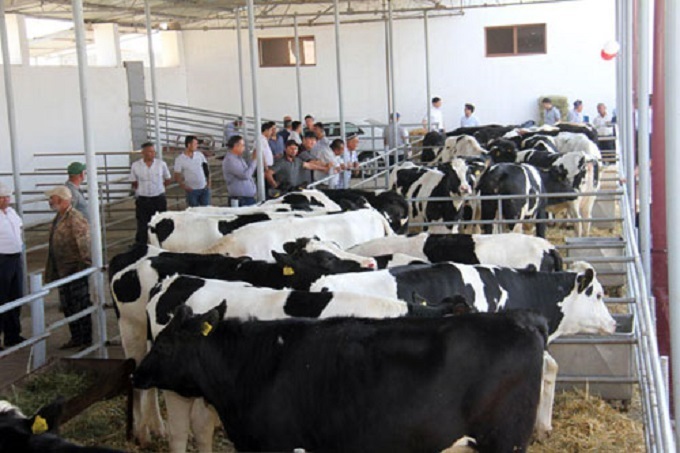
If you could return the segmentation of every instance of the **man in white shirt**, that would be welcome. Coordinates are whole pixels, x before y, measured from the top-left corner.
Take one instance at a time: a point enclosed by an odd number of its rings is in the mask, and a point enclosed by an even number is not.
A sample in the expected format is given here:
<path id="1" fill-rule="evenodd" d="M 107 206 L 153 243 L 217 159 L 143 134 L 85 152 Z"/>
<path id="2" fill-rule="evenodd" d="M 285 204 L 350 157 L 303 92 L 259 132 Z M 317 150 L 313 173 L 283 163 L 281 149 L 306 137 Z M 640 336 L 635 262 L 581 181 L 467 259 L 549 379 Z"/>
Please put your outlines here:
<path id="1" fill-rule="evenodd" d="M 607 106 L 603 103 L 597 103 L 597 111 L 598 113 L 593 119 L 592 125 L 596 128 L 598 136 L 612 136 L 613 134 L 612 119 L 611 115 L 607 112 Z"/>
<path id="2" fill-rule="evenodd" d="M 445 128 L 443 118 L 442 103 L 442 99 L 438 97 L 434 97 L 431 102 L 431 106 L 428 113 L 425 116 L 423 120 L 423 127 L 427 129 L 428 125 L 428 116 L 430 121 L 430 130 L 433 131 L 445 132 Z"/>
<path id="3" fill-rule="evenodd" d="M 460 125 L 462 127 L 476 127 L 480 125 L 480 123 L 477 117 L 473 115 L 475 108 L 474 104 L 466 103 L 464 107 L 464 114 L 461 118 Z"/>
<path id="4" fill-rule="evenodd" d="M 344 170 L 342 174 L 342 181 L 340 181 L 342 187 L 337 188 L 342 188 L 349 189 L 351 180 L 352 172 L 358 171 L 359 167 L 358 154 L 359 136 L 355 134 L 347 136 L 346 144 L 343 156 Z"/>
<path id="5" fill-rule="evenodd" d="M 318 147 L 318 143 L 314 149 L 316 150 L 315 159 L 322 165 L 327 165 L 329 169 L 325 171 L 319 170 L 314 170 L 313 175 L 314 182 L 327 178 L 332 175 L 336 175 L 334 177 L 322 184 L 322 186 L 333 189 L 336 188 L 338 179 L 337 174 L 341 169 L 340 167 L 342 163 L 342 151 L 339 156 L 334 152 L 332 147 L 327 146 Z M 331 145 L 335 144 L 337 149 L 338 141 L 344 153 L 344 143 L 339 139 L 335 139 Z"/>
<path id="6" fill-rule="evenodd" d="M 174 168 L 174 176 L 179 185 L 186 193 L 186 204 L 190 207 L 210 205 L 211 197 L 211 192 L 210 188 L 211 184 L 208 164 L 204 154 L 197 150 L 198 146 L 198 140 L 196 136 L 189 135 L 185 139 L 186 150 L 176 158 Z"/>
<path id="7" fill-rule="evenodd" d="M 143 158 L 132 163 L 130 178 L 136 197 L 135 206 L 137 225 L 136 242 L 145 245 L 148 241 L 148 224 L 155 213 L 167 211 L 167 202 L 164 188 L 172 181 L 169 170 L 165 162 L 155 158 L 156 154 L 153 143 L 147 142 L 142 145 L 141 152 Z"/>
<path id="8" fill-rule="evenodd" d="M 274 156 L 269 141 L 276 133 L 276 122 L 270 121 L 262 124 L 261 129 L 261 133 L 258 137 L 258 142 L 263 158 L 265 180 L 270 188 L 275 188 L 277 184 L 274 178 L 274 173 L 271 168 L 274 164 Z"/>
<path id="9" fill-rule="evenodd" d="M 573 104 L 574 107 L 573 110 L 570 110 L 567 118 L 568 122 L 575 123 L 583 123 L 584 121 L 582 113 L 583 109 L 583 104 L 581 100 L 576 100 Z"/>
<path id="10" fill-rule="evenodd" d="M 0 306 L 23 297 L 23 274 L 21 254 L 24 247 L 21 230 L 22 226 L 22 220 L 10 205 L 11 189 L 0 182 Z M 7 312 L 0 314 L 0 334 L 4 336 L 4 347 L 11 347 L 26 340 L 21 335 L 20 306 Z M 0 343 L 0 350 L 4 349 Z"/>

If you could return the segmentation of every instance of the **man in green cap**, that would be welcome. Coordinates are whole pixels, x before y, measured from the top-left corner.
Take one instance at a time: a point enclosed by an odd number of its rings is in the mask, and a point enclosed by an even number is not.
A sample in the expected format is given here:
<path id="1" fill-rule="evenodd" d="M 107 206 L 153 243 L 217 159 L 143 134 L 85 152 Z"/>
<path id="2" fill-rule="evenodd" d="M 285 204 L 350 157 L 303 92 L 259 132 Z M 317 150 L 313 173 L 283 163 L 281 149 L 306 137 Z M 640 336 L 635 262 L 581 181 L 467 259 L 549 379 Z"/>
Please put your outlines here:
<path id="1" fill-rule="evenodd" d="M 88 202 L 85 197 L 81 186 L 84 181 L 86 176 L 85 173 L 86 165 L 80 162 L 73 162 L 67 167 L 68 179 L 65 185 L 72 193 L 72 206 L 84 216 L 89 222 L 88 209 Z"/>

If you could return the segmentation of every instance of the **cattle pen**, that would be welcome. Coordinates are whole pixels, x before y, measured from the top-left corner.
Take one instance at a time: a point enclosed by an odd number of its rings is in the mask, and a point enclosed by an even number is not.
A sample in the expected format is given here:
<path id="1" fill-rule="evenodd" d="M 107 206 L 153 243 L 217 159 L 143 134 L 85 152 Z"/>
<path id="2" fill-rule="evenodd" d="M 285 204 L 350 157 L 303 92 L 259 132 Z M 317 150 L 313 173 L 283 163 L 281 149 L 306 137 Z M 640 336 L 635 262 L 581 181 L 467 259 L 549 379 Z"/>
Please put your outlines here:
<path id="1" fill-rule="evenodd" d="M 17 379 L 31 383 L 32 372 L 42 373 L 61 359 L 99 358 L 113 364 L 124 355 L 106 277 L 107 261 L 133 243 L 135 196 L 126 177 L 141 142 L 154 141 L 160 158 L 168 162 L 182 150 L 182 137 L 196 133 L 209 160 L 215 206 L 230 203 L 221 174 L 224 146 L 218 144 L 227 124 L 243 120 L 242 130 L 246 143 L 257 151 L 257 200 L 267 199 L 259 131 L 266 117 L 280 117 L 281 109 L 267 104 L 267 98 L 281 102 L 280 90 L 294 93 L 296 112 L 302 121 L 303 107 L 325 112 L 340 138 L 360 130 L 363 155 L 350 187 L 375 192 L 394 189 L 390 178 L 406 157 L 428 168 L 434 165 L 419 160 L 422 147 L 409 145 L 384 150 L 381 130 L 393 121 L 397 110 L 429 108 L 435 88 L 460 68 L 446 60 L 434 64 L 430 55 L 438 55 L 439 22 L 468 15 L 474 19 L 490 8 L 565 5 L 588 0 L 499 0 L 495 6 L 481 0 L 419 2 L 415 0 L 372 0 L 376 10 L 362 9 L 361 2 L 334 0 L 227 0 L 190 2 L 179 10 L 176 2 L 144 0 L 142 5 L 76 0 L 68 8 L 60 1 L 35 2 L 0 0 L 0 31 L 8 131 L 0 127 L 12 153 L 0 178 L 12 182 L 19 216 L 40 219 L 26 227 L 21 256 L 26 273 L 23 297 L 0 305 L 0 315 L 23 306 L 24 339 L 0 349 L 0 388 Z M 680 6 L 670 0 L 611 1 L 612 31 L 622 48 L 615 62 L 615 99 L 620 119 L 615 127 L 615 152 L 603 154 L 601 173 L 602 187 L 594 191 L 511 195 L 419 196 L 405 197 L 408 203 L 496 204 L 497 216 L 492 219 L 410 221 L 410 232 L 458 228 L 467 233 L 488 225 L 497 233 L 514 226 L 529 234 L 547 225 L 547 238 L 563 256 L 565 268 L 583 261 L 591 262 L 605 290 L 604 301 L 618 323 L 616 332 L 608 335 L 577 335 L 560 337 L 549 348 L 560 364 L 557 388 L 607 400 L 607 409 L 619 402 L 624 413 L 639 404 L 646 452 L 677 452 L 677 426 L 670 415 L 680 416 L 680 398 L 672 396 L 680 386 L 680 334 L 675 321 L 680 311 L 673 299 L 678 286 L 680 243 L 670 231 L 666 248 L 666 191 L 668 196 L 668 226 L 680 217 L 680 201 L 672 199 L 680 180 L 677 92 L 680 79 L 677 54 Z M 63 163 L 82 158 L 94 183 L 84 185 L 89 201 L 92 263 L 87 269 L 44 285 L 42 267 L 50 242 L 44 189 L 63 182 Z M 82 115 L 82 141 L 68 142 L 75 131 L 66 128 L 54 147 L 29 137 L 22 120 L 42 109 L 24 101 L 38 80 L 49 86 L 50 75 L 68 87 L 64 92 L 79 100 L 75 108 L 65 108 L 57 102 L 44 108 L 54 116 L 25 122 L 44 123 L 47 138 L 57 116 Z M 58 48 L 59 60 L 75 65 L 71 74 L 46 71 L 35 77 L 28 67 L 39 61 L 53 62 L 27 44 L 24 16 L 71 20 L 71 27 L 36 39 L 41 42 L 73 39 L 73 55 Z M 504 202 L 561 199 L 567 197 L 595 199 L 592 217 L 563 215 L 517 220 L 504 218 Z M 119 420 L 131 420 L 131 396 L 125 404 L 120 398 L 100 405 L 107 414 L 93 421 L 102 425 L 89 439 L 80 436 L 85 416 L 67 426 L 68 439 L 93 445 L 115 425 L 123 438 Z M 93 305 L 67 317 L 58 313 L 56 290 L 79 279 L 89 279 Z M 265 41 L 274 39 L 278 29 L 286 29 L 295 35 L 286 42 L 290 61 L 285 65 L 295 77 L 276 79 L 281 73 L 265 64 Z M 58 351 L 53 343 L 64 338 L 68 323 L 92 316 L 94 323 L 92 343 L 75 352 Z M 671 302 L 657 299 L 652 276 L 655 253 L 668 257 Z M 122 62 L 118 25 L 132 36 L 146 28 L 144 57 L 127 49 L 136 61 Z M 222 57 L 206 50 L 227 39 L 209 33 L 229 33 L 230 45 L 221 49 L 233 74 L 211 64 Z M 384 77 L 361 77 L 346 65 L 360 54 L 373 72 L 384 71 Z M 478 81 L 467 81 L 474 89 L 452 84 L 450 92 L 483 92 L 494 79 L 481 75 Z M 170 210 L 184 209 L 184 192 L 175 183 L 167 186 Z M 520 115 L 534 115 L 536 90 L 516 90 L 532 101 L 522 104 Z M 653 135 L 654 161 L 650 162 L 650 143 L 645 139 L 665 121 L 665 146 Z M 110 123 L 127 128 L 123 144 L 113 138 L 118 132 L 96 135 Z M 157 68 L 158 49 L 169 44 L 176 50 L 161 58 L 178 66 Z M 651 119 L 650 47 L 654 52 L 654 97 L 656 116 Z M 656 15 L 667 13 L 666 26 L 650 31 L 652 3 Z M 489 112 L 494 104 L 508 122 L 508 107 L 480 93 Z M 326 68 L 330 82 L 302 75 L 307 69 Z M 107 55 L 94 49 L 107 41 L 118 41 L 107 50 L 117 55 L 108 69 Z M 397 50 L 401 45 L 423 59 L 421 69 L 410 54 L 407 63 Z M 361 109 L 371 109 L 365 116 L 388 117 L 387 123 L 358 120 Z M 594 85 L 608 86 L 608 70 L 593 74 Z M 416 72 L 425 93 L 409 93 Z M 0 395 L 18 397 L 18 388 L 8 384 Z M 411 114 L 405 127 L 420 128 L 420 117 Z M 650 207 L 652 184 L 656 190 L 654 204 L 663 197 L 662 209 Z M 367 48 L 384 36 L 383 54 Z M 216 438 L 219 448 L 232 449 L 221 431 Z M 517 54 L 521 25 L 511 26 Z M 666 69 L 657 54 L 660 43 L 665 43 Z M 573 72 L 574 80 L 591 69 L 585 64 Z M 115 385 L 131 392 L 131 383 L 122 378 Z M 477 50 L 488 61 L 502 61 L 487 51 Z M 313 27 L 320 27 L 317 59 Z M 559 12 L 548 20 L 550 27 L 562 21 Z M 308 188 L 322 187 L 333 178 L 313 182 Z M 422 130 L 432 129 L 432 119 L 428 112 Z M 108 98 L 125 98 L 111 110 Z M 108 139 L 118 151 L 102 152 Z M 663 230 L 663 245 L 650 244 Z M 507 93 L 509 106 L 521 96 Z M 659 169 L 667 171 L 668 181 L 657 177 Z M 139 450 L 130 443 L 120 443 L 121 448 Z M 667 346 L 669 335 L 675 342 L 673 352 Z M 397 127 L 392 127 L 392 141 L 397 143 Z M 663 212 L 663 224 L 651 222 Z M 151 99 L 143 92 L 148 81 Z M 470 56 L 459 50 L 461 62 Z M 91 70 L 93 60 L 103 67 Z M 601 93 L 587 93 L 593 101 Z M 18 55 L 23 67 L 14 67 Z M 656 311 L 665 305 L 671 313 Z M 664 107 L 664 86 L 669 99 Z"/>

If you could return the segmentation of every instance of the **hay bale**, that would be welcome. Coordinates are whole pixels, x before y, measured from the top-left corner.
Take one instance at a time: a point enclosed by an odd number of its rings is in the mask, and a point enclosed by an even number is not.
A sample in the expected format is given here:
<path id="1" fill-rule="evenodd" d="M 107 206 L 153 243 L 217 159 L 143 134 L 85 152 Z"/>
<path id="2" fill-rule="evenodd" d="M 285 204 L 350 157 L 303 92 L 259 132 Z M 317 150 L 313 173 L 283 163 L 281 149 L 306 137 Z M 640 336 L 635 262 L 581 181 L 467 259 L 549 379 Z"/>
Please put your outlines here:
<path id="1" fill-rule="evenodd" d="M 566 121 L 567 119 L 570 108 L 569 102 L 567 96 L 555 95 L 543 95 L 538 98 L 539 117 L 541 125 L 545 124 L 544 115 L 544 111 L 542 103 L 542 99 L 547 97 L 551 99 L 553 105 L 560 111 L 562 119 L 561 121 Z"/>
<path id="2" fill-rule="evenodd" d="M 420 127 L 420 128 L 411 129 L 409 132 L 409 136 L 411 137 L 418 136 L 423 136 L 427 134 L 427 130 L 424 128 Z"/>

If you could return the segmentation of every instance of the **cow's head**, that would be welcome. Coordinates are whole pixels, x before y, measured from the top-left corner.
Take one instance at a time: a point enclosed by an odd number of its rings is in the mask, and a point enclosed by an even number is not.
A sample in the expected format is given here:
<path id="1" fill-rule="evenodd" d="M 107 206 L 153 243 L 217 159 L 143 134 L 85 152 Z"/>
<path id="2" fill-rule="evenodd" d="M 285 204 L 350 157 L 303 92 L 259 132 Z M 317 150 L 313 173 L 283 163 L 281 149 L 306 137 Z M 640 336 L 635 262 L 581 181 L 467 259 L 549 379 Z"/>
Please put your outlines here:
<path id="1" fill-rule="evenodd" d="M 482 175 L 492 163 L 492 159 L 487 155 L 482 156 L 466 157 L 464 159 L 466 163 L 467 168 L 466 175 L 466 179 L 473 191 Z"/>
<path id="2" fill-rule="evenodd" d="M 447 188 L 449 193 L 453 196 L 465 196 L 472 193 L 472 188 L 467 179 L 468 166 L 465 160 L 461 158 L 453 158 L 450 163 L 439 166 L 439 168 L 445 175 L 447 182 Z"/>
<path id="3" fill-rule="evenodd" d="M 133 376 L 133 381 L 136 388 L 147 389 L 155 387 L 174 391 L 185 397 L 197 397 L 201 396 L 198 386 L 192 376 L 192 366 L 191 361 L 195 356 L 199 343 L 215 333 L 219 322 L 225 317 L 227 307 L 225 299 L 219 306 L 199 315 L 194 316 L 191 308 L 183 303 L 175 311 L 170 323 L 159 333 L 151 349 L 137 368 Z"/>
<path id="4" fill-rule="evenodd" d="M 388 221 L 392 230 L 397 234 L 404 234 L 408 232 L 409 206 L 403 195 L 391 190 L 380 193 L 376 198 L 376 208 Z"/>
<path id="5" fill-rule="evenodd" d="M 562 313 L 562 318 L 555 332 L 550 336 L 549 342 L 562 335 L 571 335 L 580 333 L 591 334 L 613 334 L 616 329 L 616 322 L 609 312 L 604 302 L 604 292 L 602 286 L 596 277 L 596 273 L 593 267 L 585 262 L 577 262 L 572 265 L 573 284 L 569 293 L 558 305 Z"/>
<path id="6" fill-rule="evenodd" d="M 445 143 L 445 136 L 436 131 L 432 131 L 427 133 L 423 139 L 422 143 L 421 162 L 432 162 L 435 158 L 438 153 L 439 149 L 443 147 Z"/>
<path id="7" fill-rule="evenodd" d="M 512 163 L 516 161 L 517 155 L 517 146 L 513 141 L 506 139 L 494 139 L 489 144 L 489 155 L 494 163 Z"/>
<path id="8" fill-rule="evenodd" d="M 56 436 L 52 436 L 49 433 L 55 432 L 58 428 L 63 408 L 63 398 L 58 398 L 57 400 L 39 409 L 37 413 L 30 417 L 26 417 L 18 407 L 5 400 L 0 400 L 0 438 L 4 441 L 0 444 L 3 448 L 3 451 L 35 451 L 36 436 L 50 436 L 56 439 Z"/>
<path id="9" fill-rule="evenodd" d="M 356 270 L 346 270 L 343 272 L 352 272 L 361 270 L 349 263 L 341 263 L 347 261 L 357 264 L 359 268 L 375 270 L 377 266 L 375 259 L 354 254 L 343 250 L 337 243 L 330 241 L 322 241 L 316 236 L 313 238 L 300 238 L 293 242 L 288 242 L 283 245 L 284 251 L 294 259 L 299 260 L 305 260 L 309 265 L 318 266 L 320 269 L 329 270 L 340 268 L 344 269 L 353 268 Z"/>
<path id="10" fill-rule="evenodd" d="M 556 198 L 550 198 L 546 200 L 550 204 L 556 204 L 576 199 L 576 194 L 571 181 L 569 180 L 568 173 L 565 169 L 558 166 L 553 166 L 546 170 L 539 170 L 539 173 L 546 191 L 553 194 L 562 193 L 572 193 L 575 195 Z"/>

